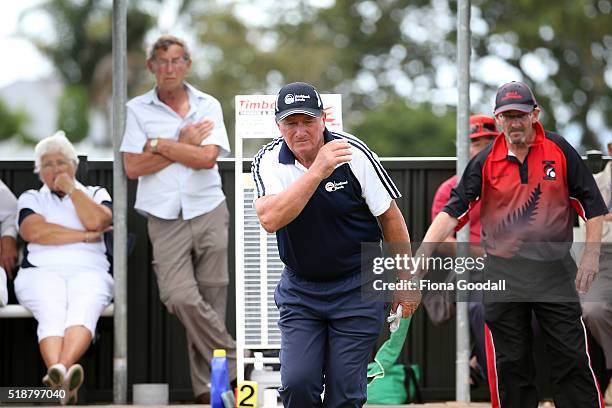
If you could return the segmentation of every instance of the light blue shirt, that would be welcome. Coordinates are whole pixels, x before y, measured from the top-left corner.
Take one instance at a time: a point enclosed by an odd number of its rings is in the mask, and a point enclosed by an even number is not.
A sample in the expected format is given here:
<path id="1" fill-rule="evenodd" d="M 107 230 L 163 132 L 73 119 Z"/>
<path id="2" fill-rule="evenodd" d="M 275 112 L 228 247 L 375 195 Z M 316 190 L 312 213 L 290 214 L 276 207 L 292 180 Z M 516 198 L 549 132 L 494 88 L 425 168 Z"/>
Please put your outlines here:
<path id="1" fill-rule="evenodd" d="M 148 139 L 163 138 L 177 141 L 182 127 L 190 123 L 201 122 L 205 117 L 210 119 L 215 123 L 211 135 L 204 139 L 201 145 L 216 145 L 220 147 L 219 157 L 227 156 L 231 150 L 225 127 L 220 103 L 212 96 L 198 90 L 186 83 L 190 109 L 188 114 L 183 118 L 159 99 L 155 88 L 148 92 L 131 100 L 127 104 L 126 127 L 120 151 L 141 154 Z M 195 170 L 179 163 L 174 163 L 155 173 L 139 177 L 135 207 L 140 213 L 150 214 L 163 219 L 177 219 L 180 214 L 185 221 L 209 212 L 226 200 L 221 188 L 221 178 L 216 164 L 212 169 Z"/>

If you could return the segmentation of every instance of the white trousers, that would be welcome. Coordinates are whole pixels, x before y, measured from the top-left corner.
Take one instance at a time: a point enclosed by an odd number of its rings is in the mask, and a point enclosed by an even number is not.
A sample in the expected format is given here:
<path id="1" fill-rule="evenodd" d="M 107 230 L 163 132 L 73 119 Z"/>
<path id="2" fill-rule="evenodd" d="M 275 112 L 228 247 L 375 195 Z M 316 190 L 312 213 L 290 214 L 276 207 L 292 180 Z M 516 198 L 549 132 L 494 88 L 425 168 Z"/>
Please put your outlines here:
<path id="1" fill-rule="evenodd" d="M 99 316 L 112 300 L 114 281 L 110 274 L 85 268 L 68 267 L 64 269 L 39 267 L 20 269 L 14 283 L 16 296 L 20 304 L 30 310 L 38 322 L 37 334 L 39 342 L 43 339 L 50 336 L 64 336 L 65 329 L 72 326 L 85 326 L 91 333 L 93 338 Z"/>

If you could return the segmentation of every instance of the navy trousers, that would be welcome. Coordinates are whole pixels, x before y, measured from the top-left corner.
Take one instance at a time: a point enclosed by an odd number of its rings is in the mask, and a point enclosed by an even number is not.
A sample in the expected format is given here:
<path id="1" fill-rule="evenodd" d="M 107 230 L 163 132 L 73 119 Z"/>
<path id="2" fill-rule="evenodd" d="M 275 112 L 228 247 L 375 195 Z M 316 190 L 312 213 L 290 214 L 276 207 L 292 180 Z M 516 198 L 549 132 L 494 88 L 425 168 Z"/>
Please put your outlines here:
<path id="1" fill-rule="evenodd" d="M 285 408 L 314 408 L 318 407 L 335 408 L 361 407 L 366 403 L 367 367 L 373 348 L 384 323 L 386 312 L 386 303 L 378 301 L 362 301 L 359 275 L 332 282 L 314 282 L 301 279 L 286 268 L 275 291 L 275 300 L 280 313 L 279 326 L 281 333 L 281 349 L 280 353 L 282 386 L 279 390 Z M 320 397 L 324 390 L 324 401 Z"/>

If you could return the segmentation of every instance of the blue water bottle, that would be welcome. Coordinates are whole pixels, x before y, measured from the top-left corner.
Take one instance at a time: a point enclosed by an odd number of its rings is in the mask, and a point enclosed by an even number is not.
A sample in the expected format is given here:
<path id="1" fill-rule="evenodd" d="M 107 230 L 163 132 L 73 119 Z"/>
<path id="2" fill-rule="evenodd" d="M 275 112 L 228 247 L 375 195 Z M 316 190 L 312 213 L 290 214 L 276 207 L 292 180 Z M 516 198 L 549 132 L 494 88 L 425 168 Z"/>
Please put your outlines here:
<path id="1" fill-rule="evenodd" d="M 226 355 L 226 351 L 222 349 L 215 349 L 213 353 L 213 358 L 211 364 L 211 408 L 224 408 L 224 404 L 221 395 L 225 392 L 229 390 L 229 375 Z"/>

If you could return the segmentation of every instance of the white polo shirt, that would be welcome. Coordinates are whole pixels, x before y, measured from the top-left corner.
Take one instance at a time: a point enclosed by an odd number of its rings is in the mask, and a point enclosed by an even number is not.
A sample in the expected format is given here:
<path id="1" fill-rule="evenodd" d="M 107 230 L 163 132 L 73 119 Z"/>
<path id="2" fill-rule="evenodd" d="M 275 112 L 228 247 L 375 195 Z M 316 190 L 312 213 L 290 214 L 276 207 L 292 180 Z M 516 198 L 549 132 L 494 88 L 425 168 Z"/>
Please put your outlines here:
<path id="1" fill-rule="evenodd" d="M 108 272 L 110 264 L 107 258 L 105 245 L 102 241 L 93 243 L 78 243 L 55 245 L 44 245 L 32 243 L 28 243 L 24 251 L 24 259 L 21 267 L 59 267 L 64 268 L 68 266 L 82 267 L 102 272 Z M 28 190 L 19 197 L 18 204 L 18 224 L 32 212 L 43 216 L 46 222 L 57 224 L 68 228 L 85 231 L 86 229 L 79 219 L 72 201 L 69 197 L 60 198 L 45 185 L 39 190 Z M 98 204 L 111 203 L 111 197 L 105 188 L 97 186 L 85 186 L 77 182 L 74 186 L 84 192 Z"/>
<path id="2" fill-rule="evenodd" d="M 0 183 L 0 236 L 9 236 L 16 237 L 17 231 L 15 226 L 15 222 L 17 211 L 17 200 L 15 196 L 1 180 Z"/>
<path id="3" fill-rule="evenodd" d="M 211 119 L 214 123 L 214 128 L 210 136 L 203 140 L 202 145 L 216 145 L 220 147 L 219 158 L 229 155 L 230 148 L 220 103 L 213 97 L 196 89 L 189 84 L 185 84 L 189 98 L 190 110 L 184 119 L 159 99 L 155 88 L 150 91 L 129 101 L 127 107 L 126 129 L 120 151 L 141 154 L 148 139 L 157 138 L 164 138 L 177 141 L 182 127 L 190 123 L 199 122 L 205 118 Z M 173 163 L 163 169 L 153 174 L 139 177 L 135 207 L 140 213 L 150 214 L 163 219 L 177 219 L 182 213 L 182 218 L 186 220 L 210 212 L 225 200 L 221 185 L 221 178 L 216 164 L 212 169 L 195 170 L 179 163 Z"/>

